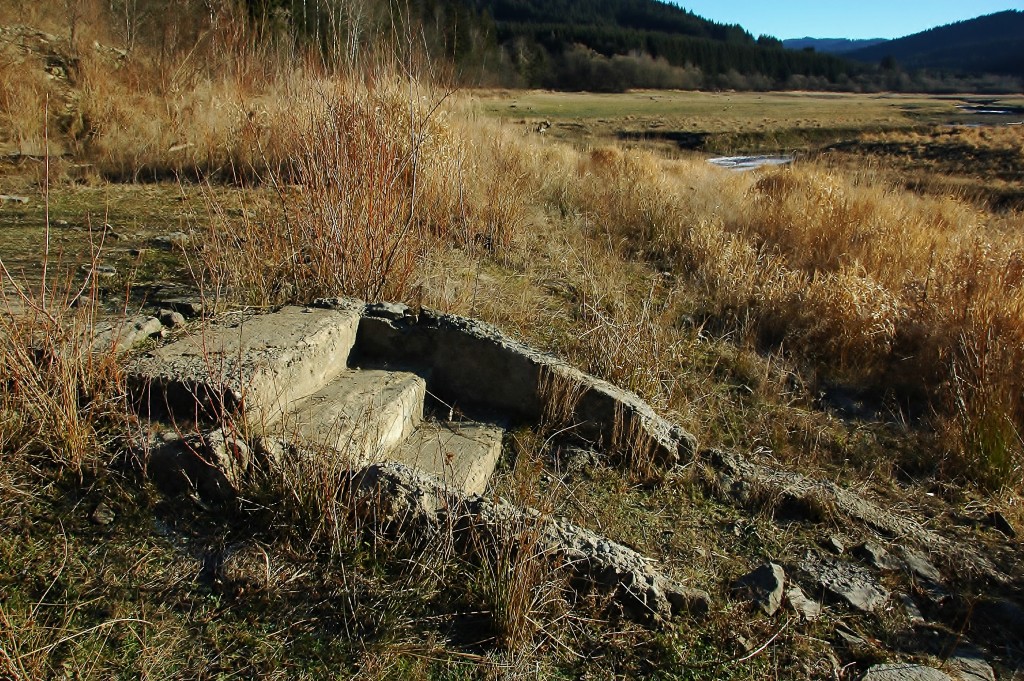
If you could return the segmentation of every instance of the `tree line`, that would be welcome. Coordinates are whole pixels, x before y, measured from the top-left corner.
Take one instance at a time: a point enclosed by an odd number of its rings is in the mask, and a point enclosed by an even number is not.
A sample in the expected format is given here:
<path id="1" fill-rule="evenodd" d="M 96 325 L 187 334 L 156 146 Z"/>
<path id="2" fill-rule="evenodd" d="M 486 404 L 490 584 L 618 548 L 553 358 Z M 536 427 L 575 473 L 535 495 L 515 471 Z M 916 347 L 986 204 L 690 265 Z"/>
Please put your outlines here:
<path id="1" fill-rule="evenodd" d="M 773 36 L 754 37 L 739 26 L 711 22 L 669 3 L 652 0 L 406 0 L 400 4 L 390 0 L 244 0 L 254 21 L 274 26 L 294 40 L 316 43 L 330 60 L 354 62 L 367 53 L 386 47 L 413 50 L 459 84 L 603 91 L 617 91 L 633 88 L 733 89 L 767 90 L 778 89 L 936 91 L 970 90 L 999 92 L 1021 87 L 1016 78 L 972 77 L 951 69 L 907 70 L 891 57 L 872 64 L 808 50 L 788 50 Z"/>

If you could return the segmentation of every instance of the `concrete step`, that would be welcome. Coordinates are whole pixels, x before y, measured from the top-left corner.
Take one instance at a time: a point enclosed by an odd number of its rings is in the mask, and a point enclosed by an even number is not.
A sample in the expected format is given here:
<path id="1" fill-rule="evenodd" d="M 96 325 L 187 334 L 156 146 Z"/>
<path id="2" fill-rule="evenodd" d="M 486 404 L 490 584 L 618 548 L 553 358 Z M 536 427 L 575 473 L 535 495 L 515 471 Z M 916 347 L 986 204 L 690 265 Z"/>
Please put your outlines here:
<path id="1" fill-rule="evenodd" d="M 183 338 L 156 349 L 139 359 L 133 371 L 131 384 L 136 402 L 146 411 L 167 411 L 179 417 L 195 417 L 198 411 L 212 417 L 226 413 L 242 414 L 251 424 L 271 424 L 287 411 L 292 403 L 316 392 L 345 370 L 358 328 L 361 310 L 357 307 L 338 309 L 315 309 L 291 306 L 271 314 L 242 314 L 226 315 Z"/>
<path id="2" fill-rule="evenodd" d="M 468 494 L 483 494 L 501 454 L 504 429 L 494 425 L 473 423 L 423 422 L 386 460 L 403 463 L 415 467 Z"/>
<path id="3" fill-rule="evenodd" d="M 327 385 L 289 408 L 288 413 L 271 426 L 270 431 L 306 451 L 334 450 L 348 456 L 353 466 L 387 460 L 389 453 L 412 433 L 422 420 L 426 382 L 414 373 L 369 369 L 348 371 L 336 377 Z"/>

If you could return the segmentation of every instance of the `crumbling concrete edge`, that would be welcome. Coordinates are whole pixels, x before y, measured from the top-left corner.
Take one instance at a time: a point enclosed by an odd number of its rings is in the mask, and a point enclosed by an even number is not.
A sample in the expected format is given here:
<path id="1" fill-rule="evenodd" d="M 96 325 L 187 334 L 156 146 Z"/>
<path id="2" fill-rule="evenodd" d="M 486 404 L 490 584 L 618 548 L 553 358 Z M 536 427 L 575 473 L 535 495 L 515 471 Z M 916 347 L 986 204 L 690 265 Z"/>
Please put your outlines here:
<path id="1" fill-rule="evenodd" d="M 428 391 L 448 404 L 489 409 L 506 415 L 514 421 L 537 423 L 544 421 L 571 427 L 573 432 L 611 450 L 662 469 L 693 459 L 697 450 L 697 438 L 679 426 L 663 418 L 635 394 L 579 370 L 565 362 L 511 338 L 486 322 L 424 309 L 416 312 L 408 306 L 391 303 L 366 304 L 353 351 L 364 360 L 423 366 L 428 376 Z M 350 298 L 314 300 L 314 307 L 352 306 Z"/>
<path id="2" fill-rule="evenodd" d="M 449 529 L 457 534 L 484 531 L 499 537 L 506 528 L 532 528 L 535 532 L 533 552 L 537 560 L 547 560 L 558 569 L 567 570 L 574 580 L 585 582 L 595 589 L 612 597 L 626 617 L 650 626 L 664 626 L 676 616 L 703 616 L 711 608 L 711 597 L 706 591 L 685 586 L 660 569 L 649 559 L 632 549 L 565 520 L 545 515 L 533 509 L 518 507 L 504 500 L 493 500 L 476 495 L 464 496 L 456 489 L 417 469 L 398 463 L 371 464 L 355 474 L 351 488 L 353 506 L 366 526 L 384 534 L 395 535 L 410 531 L 421 533 Z"/>

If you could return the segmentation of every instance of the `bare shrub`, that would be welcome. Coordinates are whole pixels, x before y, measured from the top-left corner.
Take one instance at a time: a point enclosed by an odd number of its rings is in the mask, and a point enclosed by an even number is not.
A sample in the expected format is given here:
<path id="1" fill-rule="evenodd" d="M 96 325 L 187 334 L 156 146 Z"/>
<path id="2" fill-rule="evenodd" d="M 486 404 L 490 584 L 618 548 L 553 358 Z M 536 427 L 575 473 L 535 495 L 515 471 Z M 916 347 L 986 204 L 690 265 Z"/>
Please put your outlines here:
<path id="1" fill-rule="evenodd" d="M 0 440 L 8 452 L 40 458 L 79 475 L 102 464 L 102 456 L 110 439 L 120 436 L 115 425 L 125 421 L 127 413 L 123 372 L 114 347 L 96 345 L 95 334 L 99 310 L 94 282 L 87 279 L 84 286 L 72 279 L 70 275 L 46 277 L 35 291 L 25 291 L 3 267 L 3 307 L 0 311 L 0 420 Z M 7 293 L 13 286 L 19 293 Z"/>
<path id="2" fill-rule="evenodd" d="M 225 285 L 272 303 L 279 299 L 308 300 L 316 296 L 347 294 L 370 300 L 402 298 L 407 291 L 422 242 L 430 236 L 417 219 L 420 175 L 431 123 L 429 109 L 402 89 L 403 83 L 383 77 L 367 85 L 345 81 L 332 86 L 307 84 L 298 113 L 277 119 L 290 140 L 287 147 L 265 157 L 268 179 L 277 192 L 278 201 L 247 212 L 239 226 L 213 220 L 203 257 L 206 269 Z M 223 212 L 223 207 L 213 204 L 214 212 Z"/>

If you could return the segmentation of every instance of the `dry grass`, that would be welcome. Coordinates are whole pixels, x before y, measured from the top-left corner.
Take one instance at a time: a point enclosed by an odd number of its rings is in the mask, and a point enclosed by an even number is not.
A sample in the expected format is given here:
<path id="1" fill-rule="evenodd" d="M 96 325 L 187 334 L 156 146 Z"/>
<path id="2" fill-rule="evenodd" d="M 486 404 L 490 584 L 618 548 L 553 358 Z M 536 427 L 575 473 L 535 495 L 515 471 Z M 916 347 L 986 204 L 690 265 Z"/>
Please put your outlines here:
<path id="1" fill-rule="evenodd" d="M 1020 466 L 1019 428 L 1024 421 L 1015 372 L 992 367 L 1017 367 L 1022 353 L 1019 214 L 991 214 L 952 198 L 918 197 L 869 173 L 843 173 L 808 164 L 796 168 L 743 176 L 725 174 L 697 161 L 673 161 L 610 147 L 578 153 L 476 118 L 472 106 L 450 101 L 445 90 L 422 85 L 400 59 L 370 73 L 331 74 L 320 63 L 270 41 L 264 48 L 240 23 L 224 20 L 217 33 L 161 54 L 140 50 L 113 67 L 99 51 L 81 55 L 79 154 L 103 177 L 130 178 L 193 175 L 250 179 L 274 189 L 274 201 L 254 191 L 239 223 L 224 217 L 232 210 L 211 198 L 211 226 L 201 260 L 207 286 L 260 305 L 348 292 L 370 299 L 399 298 L 477 312 L 538 337 L 592 371 L 639 392 L 663 411 L 690 414 L 688 383 L 675 373 L 694 350 L 692 334 L 680 332 L 679 319 L 690 316 L 697 330 L 788 358 L 818 382 L 840 382 L 874 393 L 911 417 L 927 417 L 947 438 L 941 469 L 991 484 L 1014 481 Z M 530 277 L 550 290 L 558 278 L 573 284 L 537 309 L 527 300 L 484 300 L 481 271 L 489 267 Z M 1013 133 L 958 132 L 958 144 L 981 143 L 1003 155 L 1014 151 Z M 469 273 L 456 294 L 438 288 L 438 263 L 454 262 Z M 577 339 L 527 330 L 547 324 Z M 567 304 L 575 315 L 570 321 L 550 317 Z M 554 234 L 563 254 L 539 242 Z"/>
<path id="2" fill-rule="evenodd" d="M 203 71 L 179 89 L 143 88 L 129 77 L 130 63 L 118 81 L 105 82 L 85 66 L 84 106 L 108 106 L 85 117 L 96 122 L 82 149 L 102 175 L 113 177 L 171 174 L 246 177 L 262 186 L 244 198 L 237 221 L 211 190 L 209 227 L 200 258 L 204 286 L 252 303 L 267 304 L 338 294 L 467 308 L 522 330 L 552 323 L 579 340 L 554 345 L 584 368 L 640 393 L 664 413 L 691 413 L 685 382 L 672 375 L 693 351 L 693 335 L 679 333 L 678 319 L 691 315 L 701 329 L 784 356 L 820 381 L 840 382 L 873 392 L 913 417 L 935 413 L 933 423 L 947 435 L 946 453 L 936 467 L 992 485 L 1012 479 L 1020 464 L 1018 431 L 1023 418 L 1011 380 L 989 369 L 994 361 L 1015 366 L 1020 313 L 1018 216 L 988 214 L 956 199 L 916 196 L 867 173 L 850 175 L 812 165 L 747 176 L 729 175 L 696 161 L 666 161 L 645 153 L 606 148 L 584 153 L 527 138 L 494 122 L 473 120 L 472 109 L 450 100 L 448 93 L 384 68 L 367 77 L 328 77 L 317 69 L 269 71 L 260 86 L 239 77 L 252 69 L 237 67 L 226 76 Z M 489 266 L 574 282 L 567 296 L 577 315 L 568 324 L 530 306 L 479 299 L 479 268 Z M 434 288 L 438 263 L 453 259 L 476 270 L 472 291 L 453 297 Z M 561 257 L 542 245 L 547 271 L 530 258 L 545 233 L 565 233 Z"/>
<path id="3" fill-rule="evenodd" d="M 660 161 L 649 155 L 599 149 L 583 160 L 575 204 L 636 254 L 687 279 L 710 325 L 724 333 L 736 333 L 759 349 L 783 349 L 798 363 L 817 372 L 820 379 L 841 381 L 884 393 L 891 388 L 897 400 L 922 400 L 939 414 L 938 421 L 950 435 L 951 472 L 1012 484 L 1020 470 L 1020 443 L 1015 433 L 1024 417 L 1013 397 L 1018 391 L 988 367 L 1017 365 L 1021 342 L 1019 265 L 1023 244 L 1009 227 L 1020 217 L 988 215 L 954 199 L 917 197 L 870 178 L 843 176 L 811 166 L 740 177 L 721 175 L 696 163 Z M 1003 424 L 991 441 L 975 433 L 978 427 L 990 434 L 995 424 Z M 955 405 L 976 405 L 984 415 Z"/>
<path id="4" fill-rule="evenodd" d="M 473 601 L 486 615 L 495 646 L 516 655 L 535 652 L 534 646 L 542 645 L 538 638 L 553 621 L 552 614 L 565 605 L 560 597 L 558 581 L 549 556 L 545 555 L 540 542 L 544 521 L 542 517 L 530 518 L 520 516 L 509 522 L 493 523 L 471 527 L 468 531 L 467 549 L 473 557 L 474 565 L 471 569 L 469 589 Z"/>
<path id="5" fill-rule="evenodd" d="M 41 63 L 26 63 L 17 57 L 12 50 L 2 50 L 0 54 L 0 132 L 0 141 L 8 146 L 9 153 L 39 155 L 45 151 L 44 136 L 47 86 Z"/>
<path id="6" fill-rule="evenodd" d="M 514 463 L 497 484 L 500 494 L 511 506 L 498 506 L 488 518 L 470 517 L 466 519 L 463 538 L 467 555 L 471 557 L 467 588 L 469 599 L 486 614 L 493 642 L 508 654 L 513 664 L 536 657 L 538 652 L 556 641 L 564 641 L 567 631 L 559 631 L 558 622 L 567 623 L 573 616 L 565 599 L 567 575 L 545 548 L 544 536 L 545 524 L 555 508 L 555 496 L 540 483 L 550 439 L 541 437 L 542 428 L 534 431 L 522 430 L 513 436 Z M 536 510 L 533 515 L 517 512 L 523 508 Z M 502 513 L 502 509 L 517 509 L 511 513 Z"/>
<path id="7" fill-rule="evenodd" d="M 0 318 L 0 383 L 4 388 L 0 401 L 0 441 L 12 456 L 41 457 L 45 461 L 80 476 L 84 470 L 103 466 L 102 455 L 111 439 L 120 436 L 118 425 L 125 422 L 127 411 L 123 374 L 114 348 L 98 345 L 94 341 L 99 312 L 94 280 L 88 277 L 83 284 L 70 275 L 56 275 L 44 280 L 38 290 L 19 294 L 5 293 Z M 13 283 L 4 269 L 4 290 Z"/>
<path id="8" fill-rule="evenodd" d="M 29 519 L 64 485 L 90 487 L 109 474 L 117 455 L 125 452 L 134 421 L 129 414 L 123 368 L 117 349 L 117 318 L 114 314 L 113 333 L 105 343 L 98 341 L 101 317 L 111 318 L 102 310 L 94 272 L 99 262 L 99 247 L 93 248 L 89 273 L 83 277 L 77 263 L 67 263 L 51 253 L 48 223 L 40 283 L 32 287 L 13 277 L 0 257 L 0 495 L 5 503 L 0 518 L 7 540 L 3 543 L 1 560 L 11 570 L 16 564 L 24 570 L 16 580 L 33 580 L 34 571 L 44 564 L 48 583 L 40 590 L 3 583 L 0 610 L 0 677 L 16 679 L 45 678 L 73 667 L 82 678 L 108 678 L 107 661 L 93 654 L 116 639 L 131 638 L 149 659 L 139 669 L 165 664 L 166 658 L 146 643 L 143 629 L 150 623 L 133 616 L 94 616 L 89 602 L 75 597 L 72 584 L 82 568 L 70 545 L 77 541 L 67 535 L 60 519 L 44 518 L 42 524 L 59 526 L 59 531 L 39 543 L 19 541 Z"/>
<path id="9" fill-rule="evenodd" d="M 412 82 L 381 74 L 367 82 L 307 83 L 288 115 L 274 120 L 274 128 L 290 140 L 284 148 L 272 151 L 260 146 L 264 166 L 276 168 L 265 174 L 279 200 L 246 213 L 241 229 L 230 233 L 221 231 L 222 221 L 212 221 L 205 258 L 206 265 L 224 284 L 260 293 L 266 302 L 285 299 L 308 299 L 320 295 L 350 294 L 369 300 L 401 298 L 407 294 L 416 258 L 430 239 L 449 236 L 454 227 L 448 222 L 437 224 L 430 218 L 438 208 L 431 204 L 437 183 L 453 181 L 437 172 L 424 173 L 424 165 L 447 163 L 445 144 L 451 144 L 452 133 L 436 118 L 435 93 Z M 223 271 L 217 268 L 239 255 L 243 258 Z M 473 235 L 461 230 L 458 237 L 472 242 Z"/>
<path id="10" fill-rule="evenodd" d="M 865 468 L 888 474 L 909 459 L 867 435 L 815 409 L 811 391 L 836 383 L 866 390 L 899 419 L 936 432 L 935 461 L 917 468 L 992 489 L 1021 490 L 1024 353 L 1021 216 L 991 213 L 954 198 L 919 197 L 868 171 L 842 172 L 811 164 L 748 175 L 728 174 L 697 161 L 674 161 L 613 147 L 579 151 L 476 118 L 470 103 L 395 66 L 331 74 L 321 63 L 256 49 L 250 35 L 218 33 L 216 60 L 205 43 L 162 55 L 140 49 L 121 60 L 105 52 L 82 54 L 78 123 L 61 133 L 76 159 L 93 164 L 93 180 L 202 176 L 206 195 L 205 237 L 188 255 L 205 292 L 243 303 L 264 305 L 341 294 L 405 301 L 483 317 L 645 397 L 660 413 L 700 433 L 705 443 L 774 449 L 793 463 L 841 463 L 862 456 Z M 564 584 L 538 545 L 541 519 L 478 526 L 456 513 L 427 541 L 392 542 L 360 521 L 345 492 L 351 480 L 350 460 L 339 454 L 271 460 L 221 520 L 231 528 L 210 537 L 209 517 L 180 519 L 178 506 L 162 517 L 215 552 L 239 538 L 261 548 L 239 600 L 222 584 L 197 597 L 196 573 L 171 579 L 184 618 L 153 638 L 171 642 L 157 672 L 202 671 L 209 663 L 293 676 L 331 664 L 380 677 L 462 671 L 453 657 L 495 674 L 583 655 L 620 657 L 642 666 L 667 660 L 717 658 L 729 644 L 703 634 L 652 644 L 651 635 L 606 627 L 601 605 L 583 598 L 569 607 Z M 51 275 L 42 289 L 8 296 L 0 313 L 0 490 L 6 498 L 31 497 L 42 466 L 85 478 L 121 452 L 126 419 L 122 373 L 113 352 L 91 344 L 99 310 L 94 281 Z M 658 548 L 685 513 L 650 505 L 643 485 L 655 468 L 641 449 L 621 451 L 633 475 L 601 469 L 582 501 L 542 463 L 577 394 L 553 383 L 547 422 L 519 445 L 520 459 L 497 488 L 507 499 L 549 513 L 568 505 L 581 520 L 653 553 L 690 557 L 698 572 L 719 564 L 690 545 Z M 43 593 L 20 592 L 0 605 L 0 674 L 26 678 L 55 673 L 50 646 L 66 651 L 67 665 L 98 677 L 121 660 L 92 662 L 114 628 L 137 640 L 141 666 L 160 645 L 147 639 L 151 620 L 144 607 L 76 620 L 84 595 L 70 591 L 61 606 L 43 612 Z M 39 96 L 0 72 L 9 139 L 38 139 L 35 117 L 10 118 L 16 107 L 39 107 Z M 217 183 L 227 178 L 246 187 L 229 206 Z M 668 484 L 659 489 L 681 504 L 689 494 Z M 721 539 L 720 517 L 709 517 L 706 533 Z M 258 652 L 233 639 L 259 636 Z M 17 552 L 33 541 L 15 540 L 3 550 Z M 197 638 L 217 652 L 191 651 Z M 632 433 L 618 432 L 620 443 L 636 443 Z M 158 559 L 131 556 L 130 566 Z"/>

